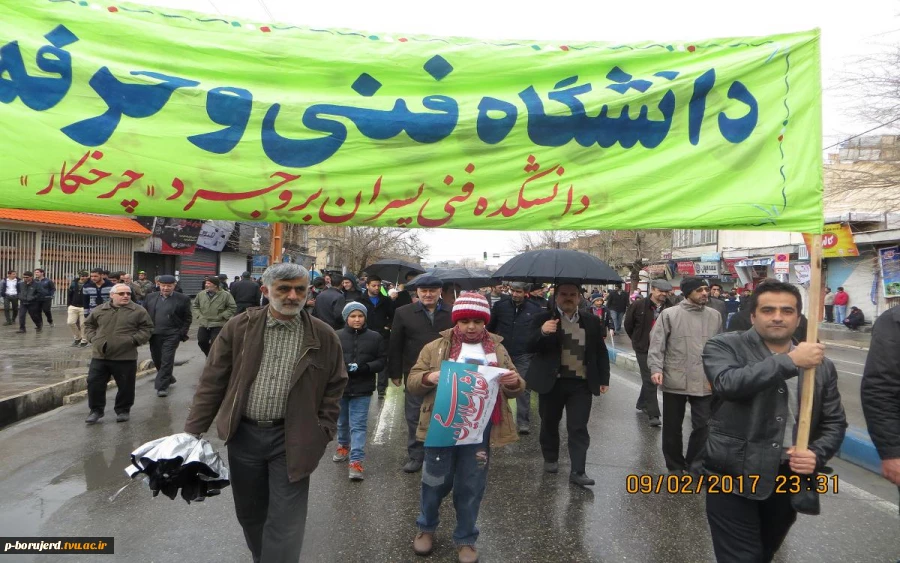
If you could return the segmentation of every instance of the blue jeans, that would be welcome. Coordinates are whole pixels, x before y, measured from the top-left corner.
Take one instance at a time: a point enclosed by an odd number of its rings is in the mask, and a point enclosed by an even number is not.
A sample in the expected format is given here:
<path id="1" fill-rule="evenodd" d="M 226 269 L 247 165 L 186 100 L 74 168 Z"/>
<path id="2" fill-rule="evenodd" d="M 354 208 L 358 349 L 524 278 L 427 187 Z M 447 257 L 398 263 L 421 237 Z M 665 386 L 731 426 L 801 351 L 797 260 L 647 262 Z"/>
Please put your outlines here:
<path id="1" fill-rule="evenodd" d="M 420 514 L 416 522 L 420 531 L 432 533 L 437 529 L 439 522 L 439 510 L 442 500 L 452 491 L 457 524 L 453 534 L 453 541 L 456 546 L 474 545 L 479 535 L 476 523 L 486 484 L 490 453 L 490 423 L 484 431 L 484 439 L 481 444 L 438 448 L 426 447 L 422 478 Z"/>
<path id="2" fill-rule="evenodd" d="M 355 397 L 342 397 L 340 401 L 340 411 L 337 424 L 337 442 L 341 445 L 350 445 L 350 461 L 362 461 L 365 456 L 365 447 L 367 428 L 367 421 L 371 398 L 371 395 Z"/>
<path id="3" fill-rule="evenodd" d="M 834 308 L 835 323 L 842 324 L 846 316 L 847 305 L 835 305 Z"/>
<path id="4" fill-rule="evenodd" d="M 622 324 L 624 319 L 625 313 L 616 311 L 614 310 L 610 310 L 610 316 L 613 323 L 615 332 L 617 333 L 621 332 L 622 328 Z"/>

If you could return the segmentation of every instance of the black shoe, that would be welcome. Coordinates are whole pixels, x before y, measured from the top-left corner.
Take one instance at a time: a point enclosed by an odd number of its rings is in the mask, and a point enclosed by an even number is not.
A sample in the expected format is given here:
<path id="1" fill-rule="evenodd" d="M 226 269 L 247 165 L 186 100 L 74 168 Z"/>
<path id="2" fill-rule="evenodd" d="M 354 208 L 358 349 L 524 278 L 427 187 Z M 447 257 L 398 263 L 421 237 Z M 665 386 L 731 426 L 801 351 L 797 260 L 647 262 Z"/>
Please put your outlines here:
<path id="1" fill-rule="evenodd" d="M 559 473 L 558 472 L 559 467 L 557 462 L 549 462 L 545 461 L 543 464 L 543 470 L 548 473 L 553 474 Z"/>
<path id="2" fill-rule="evenodd" d="M 116 417 L 116 421 L 117 423 L 122 422 L 127 422 L 130 418 L 130 413 L 128 412 L 120 412 L 122 413 L 117 413 Z"/>
<path id="3" fill-rule="evenodd" d="M 381 398 L 385 398 L 386 394 L 386 390 L 378 390 L 378 397 Z"/>
<path id="4" fill-rule="evenodd" d="M 16 334 L 25 334 L 26 332 L 26 330 L 22 329 L 20 329 L 16 331 Z"/>
<path id="5" fill-rule="evenodd" d="M 528 425 L 520 425 L 518 429 L 518 434 L 521 435 L 529 435 L 530 433 L 530 429 Z"/>
<path id="6" fill-rule="evenodd" d="M 103 411 L 94 410 L 93 409 L 85 420 L 85 424 L 94 424 L 98 422 L 104 415 Z"/>
<path id="7" fill-rule="evenodd" d="M 75 339 L 73 343 L 72 343 L 70 347 L 79 347 L 80 345 L 80 339 Z"/>
<path id="8" fill-rule="evenodd" d="M 38 333 L 42 332 L 42 327 L 41 329 L 40 327 L 35 329 L 35 332 Z"/>
<path id="9" fill-rule="evenodd" d="M 12 321 L 8 321 L 4 323 L 4 326 L 8 326 L 13 324 L 13 322 Z"/>
<path id="10" fill-rule="evenodd" d="M 173 385 L 178 382 L 177 381 L 175 377 L 173 376 L 171 376 L 170 379 L 170 385 Z"/>
<path id="11" fill-rule="evenodd" d="M 649 426 L 654 427 L 661 427 L 662 423 L 661 422 L 660 417 L 656 416 L 654 417 L 650 417 L 649 422 Z"/>
<path id="12" fill-rule="evenodd" d="M 583 473 L 571 473 L 569 477 L 569 482 L 581 486 L 593 486 L 596 482 Z"/>
<path id="13" fill-rule="evenodd" d="M 167 389 L 161 389 L 157 390 L 157 397 L 166 397 L 169 395 L 169 391 L 168 393 Z"/>
<path id="14" fill-rule="evenodd" d="M 407 473 L 415 473 L 419 472 L 422 468 L 423 464 L 423 460 L 418 460 L 410 459 L 403 467 L 403 471 Z"/>

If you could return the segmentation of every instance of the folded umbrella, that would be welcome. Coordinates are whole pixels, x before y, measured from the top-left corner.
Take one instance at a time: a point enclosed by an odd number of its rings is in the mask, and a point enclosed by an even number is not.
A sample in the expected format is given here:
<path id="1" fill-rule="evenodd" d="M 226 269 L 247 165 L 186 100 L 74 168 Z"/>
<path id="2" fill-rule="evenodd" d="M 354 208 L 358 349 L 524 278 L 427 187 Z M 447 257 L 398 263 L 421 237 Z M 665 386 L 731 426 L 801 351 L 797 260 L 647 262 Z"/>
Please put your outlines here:
<path id="1" fill-rule="evenodd" d="M 493 284 L 491 273 L 486 270 L 463 268 L 434 268 L 428 270 L 423 274 L 412 280 L 406 284 L 406 289 L 415 289 L 417 280 L 423 276 L 428 275 L 436 277 L 445 283 L 451 283 L 459 285 L 463 291 L 471 291 Z"/>
<path id="2" fill-rule="evenodd" d="M 494 272 L 493 277 L 497 280 L 519 281 L 529 283 L 552 283 L 557 284 L 565 282 L 578 284 L 589 283 L 622 283 L 622 277 L 605 262 L 587 253 L 564 249 L 543 249 L 523 253 L 515 256 Z"/>
<path id="3" fill-rule="evenodd" d="M 204 500 L 206 497 L 220 494 L 220 490 L 230 484 L 229 471 L 222 459 L 207 440 L 197 438 L 185 432 L 147 442 L 131 453 L 132 464 L 124 469 L 132 479 L 145 474 L 154 497 L 161 492 L 173 500 L 181 490 L 181 495 L 187 502 Z"/>

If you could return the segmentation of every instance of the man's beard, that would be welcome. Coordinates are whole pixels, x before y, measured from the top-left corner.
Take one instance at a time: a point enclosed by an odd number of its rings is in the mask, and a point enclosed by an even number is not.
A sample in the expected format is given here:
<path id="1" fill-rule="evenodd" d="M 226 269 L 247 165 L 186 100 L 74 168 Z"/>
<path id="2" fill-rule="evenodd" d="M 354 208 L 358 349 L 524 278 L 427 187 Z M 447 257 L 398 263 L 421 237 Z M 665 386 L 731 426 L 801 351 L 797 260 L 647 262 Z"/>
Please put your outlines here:
<path id="1" fill-rule="evenodd" d="M 292 316 L 299 314 L 302 309 L 303 303 L 298 301 L 296 304 L 289 304 L 284 300 L 270 297 L 270 304 L 275 311 L 283 315 Z"/>

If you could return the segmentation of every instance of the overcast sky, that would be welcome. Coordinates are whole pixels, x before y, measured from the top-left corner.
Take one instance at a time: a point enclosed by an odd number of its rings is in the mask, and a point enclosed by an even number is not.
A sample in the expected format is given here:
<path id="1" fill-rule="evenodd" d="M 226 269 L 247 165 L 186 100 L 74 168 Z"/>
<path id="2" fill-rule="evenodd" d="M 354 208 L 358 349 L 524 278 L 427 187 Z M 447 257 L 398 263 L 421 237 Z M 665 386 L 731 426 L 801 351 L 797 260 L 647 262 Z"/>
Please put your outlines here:
<path id="1" fill-rule="evenodd" d="M 563 2 L 460 0 L 444 3 L 403 0 L 304 2 L 293 0 L 137 0 L 141 3 L 230 15 L 252 21 L 267 23 L 275 21 L 305 26 L 338 27 L 375 32 L 398 32 L 490 38 L 550 39 L 576 41 L 693 40 L 716 37 L 764 35 L 818 28 L 822 29 L 823 125 L 824 147 L 870 128 L 874 124 L 858 122 L 852 114 L 852 101 L 841 95 L 840 73 L 861 57 L 881 50 L 900 39 L 900 1 L 868 0 L 857 2 L 828 2 L 808 0 L 756 0 L 744 3 L 709 0 L 674 2 L 670 0 L 644 0 L 627 4 L 590 0 L 570 0 Z M 465 257 L 481 258 L 484 253 L 508 253 L 518 246 L 519 236 L 517 232 L 433 230 L 423 234 L 431 249 L 428 259 L 441 260 Z"/>

